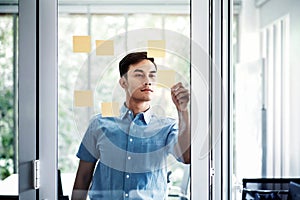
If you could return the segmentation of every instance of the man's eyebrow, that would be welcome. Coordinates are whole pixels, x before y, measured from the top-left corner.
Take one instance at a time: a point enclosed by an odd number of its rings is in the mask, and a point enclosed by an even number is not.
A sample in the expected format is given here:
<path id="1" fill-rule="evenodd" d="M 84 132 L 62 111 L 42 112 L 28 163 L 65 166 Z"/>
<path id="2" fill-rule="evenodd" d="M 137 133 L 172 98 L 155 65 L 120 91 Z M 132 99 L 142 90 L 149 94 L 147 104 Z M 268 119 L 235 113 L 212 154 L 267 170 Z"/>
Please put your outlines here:
<path id="1" fill-rule="evenodd" d="M 140 69 L 136 69 L 132 72 L 139 72 L 144 73 L 144 71 Z M 157 73 L 157 71 L 155 70 L 151 71 L 148 73 Z"/>
<path id="2" fill-rule="evenodd" d="M 132 72 L 142 72 L 143 73 L 145 71 L 138 69 L 136 69 Z"/>

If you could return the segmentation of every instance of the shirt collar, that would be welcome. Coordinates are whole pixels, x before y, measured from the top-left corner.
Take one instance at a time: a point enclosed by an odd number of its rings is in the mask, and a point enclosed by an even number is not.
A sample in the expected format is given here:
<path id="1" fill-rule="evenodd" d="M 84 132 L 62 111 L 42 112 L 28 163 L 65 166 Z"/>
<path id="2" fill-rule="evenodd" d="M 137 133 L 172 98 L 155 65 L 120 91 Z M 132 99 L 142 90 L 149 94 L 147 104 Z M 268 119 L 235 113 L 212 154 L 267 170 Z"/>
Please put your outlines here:
<path id="1" fill-rule="evenodd" d="M 129 109 L 127 107 L 125 104 L 126 103 L 124 103 L 121 108 L 120 111 L 120 115 L 121 119 L 123 119 L 128 115 L 132 115 L 133 112 Z M 151 110 L 151 106 L 147 111 L 139 113 L 139 114 L 143 116 L 144 120 L 147 123 L 145 124 L 149 124 L 152 114 Z"/>

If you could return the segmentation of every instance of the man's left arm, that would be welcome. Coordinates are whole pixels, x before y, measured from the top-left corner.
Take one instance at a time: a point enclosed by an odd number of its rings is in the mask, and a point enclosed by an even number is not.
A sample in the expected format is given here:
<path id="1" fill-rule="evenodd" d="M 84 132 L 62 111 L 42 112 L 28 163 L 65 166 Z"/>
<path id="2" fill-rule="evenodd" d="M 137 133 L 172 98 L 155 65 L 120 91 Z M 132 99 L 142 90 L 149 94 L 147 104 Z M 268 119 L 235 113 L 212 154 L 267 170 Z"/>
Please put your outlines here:
<path id="1" fill-rule="evenodd" d="M 180 81 L 179 83 L 175 84 L 171 89 L 172 100 L 176 107 L 178 112 L 179 126 L 179 132 L 177 146 L 177 154 L 182 156 L 184 163 L 189 164 L 190 164 L 191 160 L 191 150 L 190 146 L 191 144 L 190 123 L 190 117 L 189 113 L 188 108 L 190 97 L 190 95 L 189 90 L 184 87 Z"/>

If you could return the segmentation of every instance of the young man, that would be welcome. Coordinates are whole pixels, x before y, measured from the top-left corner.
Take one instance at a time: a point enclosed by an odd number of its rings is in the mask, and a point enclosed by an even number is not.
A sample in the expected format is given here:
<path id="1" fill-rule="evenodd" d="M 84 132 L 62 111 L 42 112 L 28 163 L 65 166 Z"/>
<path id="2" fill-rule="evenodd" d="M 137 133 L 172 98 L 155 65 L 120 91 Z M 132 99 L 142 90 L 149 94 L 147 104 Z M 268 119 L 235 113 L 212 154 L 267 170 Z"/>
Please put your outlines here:
<path id="1" fill-rule="evenodd" d="M 138 200 L 154 199 L 155 200 L 162 200 L 166 198 L 167 181 L 166 162 L 167 155 L 171 153 L 180 161 L 186 163 L 190 163 L 190 127 L 188 107 L 189 99 L 189 91 L 180 83 L 175 84 L 171 89 L 171 97 L 178 111 L 179 123 L 170 118 L 159 117 L 151 113 L 151 108 L 150 103 L 155 92 L 155 88 L 157 68 L 153 58 L 148 58 L 146 52 L 137 52 L 129 54 L 122 59 L 119 64 L 120 78 L 119 82 L 126 94 L 126 100 L 120 111 L 120 116 L 114 117 L 102 117 L 100 114 L 95 117 L 90 124 L 81 143 L 77 156 L 80 160 L 72 194 L 72 200 L 86 199 L 88 193 L 91 200 L 119 200 L 123 199 Z"/>

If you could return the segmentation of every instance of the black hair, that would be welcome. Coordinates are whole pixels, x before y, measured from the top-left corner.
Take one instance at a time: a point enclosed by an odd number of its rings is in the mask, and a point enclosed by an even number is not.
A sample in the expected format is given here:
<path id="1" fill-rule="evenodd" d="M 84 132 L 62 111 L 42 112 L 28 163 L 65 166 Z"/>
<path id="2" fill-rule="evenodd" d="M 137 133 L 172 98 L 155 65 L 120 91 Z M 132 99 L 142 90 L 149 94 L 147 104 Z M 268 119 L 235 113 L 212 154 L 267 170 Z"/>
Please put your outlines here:
<path id="1" fill-rule="evenodd" d="M 156 69 L 157 69 L 157 67 L 154 61 L 154 58 L 151 58 L 147 57 L 147 52 L 133 52 L 135 53 L 130 53 L 123 58 L 119 63 L 119 67 L 120 77 L 121 77 L 126 74 L 127 74 L 130 65 L 138 63 L 144 59 L 149 60 L 154 64 Z"/>

